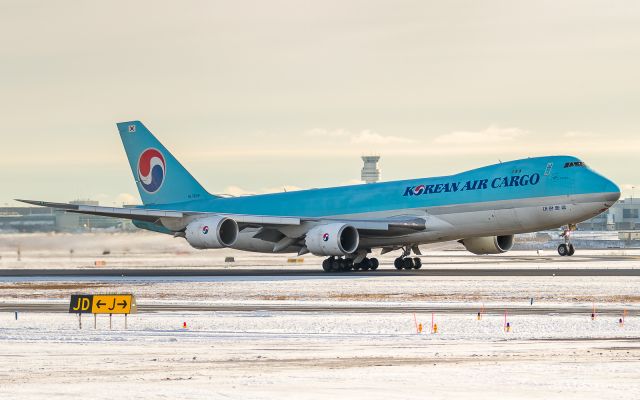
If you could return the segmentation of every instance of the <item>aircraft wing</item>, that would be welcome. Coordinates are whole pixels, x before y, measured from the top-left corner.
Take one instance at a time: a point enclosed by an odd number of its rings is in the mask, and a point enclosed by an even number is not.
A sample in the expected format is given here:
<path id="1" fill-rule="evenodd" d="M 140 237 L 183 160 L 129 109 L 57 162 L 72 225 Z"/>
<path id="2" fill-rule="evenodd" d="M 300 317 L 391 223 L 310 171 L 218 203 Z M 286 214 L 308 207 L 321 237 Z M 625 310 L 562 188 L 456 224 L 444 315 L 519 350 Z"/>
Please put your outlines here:
<path id="1" fill-rule="evenodd" d="M 219 215 L 234 219 L 241 230 L 247 227 L 265 228 L 292 227 L 310 223 L 314 225 L 325 223 L 340 222 L 351 225 L 365 235 L 369 232 L 386 232 L 390 234 L 412 231 L 421 231 L 426 229 L 427 221 L 423 218 L 415 216 L 399 216 L 377 219 L 361 219 L 283 216 L 270 216 L 203 212 L 191 211 L 164 210 L 145 208 L 128 208 L 108 207 L 16 199 L 16 201 L 38 206 L 48 207 L 69 212 L 134 220 L 147 222 L 164 226 L 180 227 L 184 229 L 188 223 L 200 217 Z"/>

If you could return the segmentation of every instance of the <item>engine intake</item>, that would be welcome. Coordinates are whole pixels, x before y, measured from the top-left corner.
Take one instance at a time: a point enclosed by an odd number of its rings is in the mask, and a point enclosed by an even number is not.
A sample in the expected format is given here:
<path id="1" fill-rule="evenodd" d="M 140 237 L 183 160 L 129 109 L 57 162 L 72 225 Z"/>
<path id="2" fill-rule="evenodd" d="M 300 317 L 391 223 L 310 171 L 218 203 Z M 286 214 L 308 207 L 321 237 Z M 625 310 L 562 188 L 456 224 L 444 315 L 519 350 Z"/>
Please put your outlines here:
<path id="1" fill-rule="evenodd" d="M 340 256 L 354 253 L 357 249 L 359 244 L 359 234 L 356 228 L 350 225 L 341 223 L 333 223 L 315 227 L 307 232 L 305 242 L 306 247 L 312 254 L 320 256 Z"/>
<path id="2" fill-rule="evenodd" d="M 239 230 L 236 221 L 226 217 L 218 216 L 214 216 L 196 220 L 187 225 L 185 233 L 185 237 L 188 243 L 193 247 L 197 249 L 214 249 L 228 247 L 232 246 L 237 240 Z"/>
<path id="3" fill-rule="evenodd" d="M 461 242 L 469 252 L 479 255 L 488 254 L 500 254 L 509 251 L 513 247 L 514 241 L 514 235 L 505 235 L 503 236 L 497 236 L 479 237 L 464 239 Z"/>

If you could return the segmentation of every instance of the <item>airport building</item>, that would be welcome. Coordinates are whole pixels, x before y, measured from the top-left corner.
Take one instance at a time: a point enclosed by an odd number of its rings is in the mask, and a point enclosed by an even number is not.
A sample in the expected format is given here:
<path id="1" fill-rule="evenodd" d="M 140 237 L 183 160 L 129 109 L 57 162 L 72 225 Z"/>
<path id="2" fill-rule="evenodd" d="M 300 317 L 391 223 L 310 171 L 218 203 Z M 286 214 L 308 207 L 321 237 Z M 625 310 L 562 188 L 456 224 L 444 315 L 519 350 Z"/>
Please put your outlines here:
<path id="1" fill-rule="evenodd" d="M 128 220 L 124 220 L 105 217 L 70 213 L 46 207 L 2 207 L 0 210 L 0 232 L 80 232 L 91 231 L 95 229 L 124 230 L 131 230 L 136 229 Z M 98 201 L 84 200 L 74 200 L 70 204 L 99 205 Z"/>
<path id="2" fill-rule="evenodd" d="M 617 231 L 640 230 L 640 200 L 632 198 L 620 200 L 607 211 L 597 216 L 578 225 L 580 230 L 589 231 Z"/>

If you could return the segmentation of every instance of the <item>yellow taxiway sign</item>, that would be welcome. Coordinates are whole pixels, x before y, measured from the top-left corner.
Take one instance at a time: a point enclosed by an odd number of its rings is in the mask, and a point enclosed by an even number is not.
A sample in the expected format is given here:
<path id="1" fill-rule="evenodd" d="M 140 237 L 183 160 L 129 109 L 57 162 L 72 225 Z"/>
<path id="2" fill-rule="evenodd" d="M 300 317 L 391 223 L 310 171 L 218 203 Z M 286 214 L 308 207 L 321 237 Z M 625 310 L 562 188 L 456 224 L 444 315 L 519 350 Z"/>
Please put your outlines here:
<path id="1" fill-rule="evenodd" d="M 136 308 L 135 297 L 131 294 L 111 294 L 89 295 L 80 294 L 78 295 L 72 295 L 70 301 L 69 313 L 117 314 L 128 314 L 136 312 Z"/>

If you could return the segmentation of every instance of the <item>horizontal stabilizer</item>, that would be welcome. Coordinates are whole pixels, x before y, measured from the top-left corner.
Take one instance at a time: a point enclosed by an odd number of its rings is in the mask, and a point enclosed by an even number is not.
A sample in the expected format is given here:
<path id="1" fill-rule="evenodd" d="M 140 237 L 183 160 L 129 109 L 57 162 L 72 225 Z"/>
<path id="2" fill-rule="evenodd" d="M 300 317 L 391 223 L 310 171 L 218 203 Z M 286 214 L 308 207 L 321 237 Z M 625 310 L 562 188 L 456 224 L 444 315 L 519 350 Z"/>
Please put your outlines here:
<path id="1" fill-rule="evenodd" d="M 29 204 L 63 210 L 70 212 L 119 218 L 128 219 L 132 219 L 152 222 L 156 221 L 160 218 L 181 218 L 185 215 L 179 211 L 171 211 L 135 208 L 121 208 L 83 205 L 27 200 L 15 199 L 18 201 Z"/>

